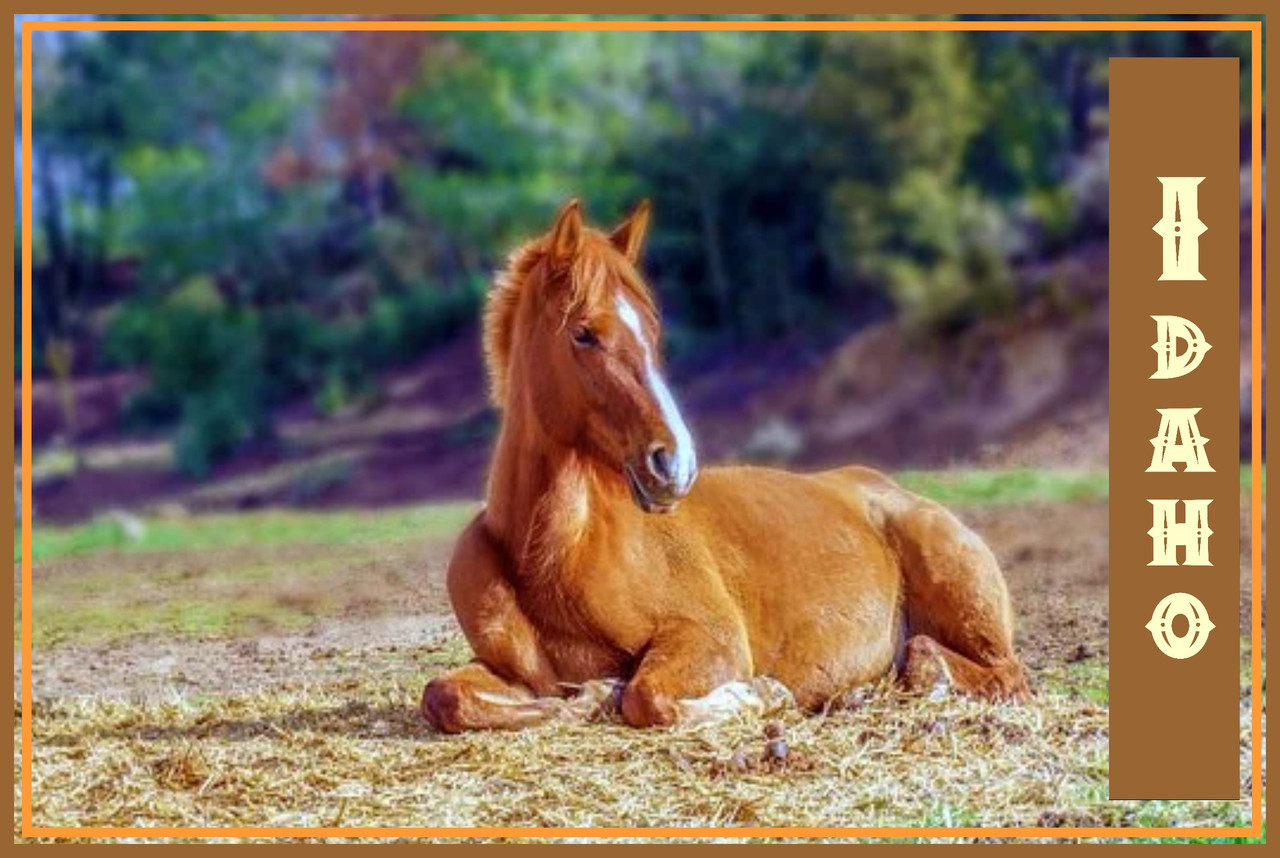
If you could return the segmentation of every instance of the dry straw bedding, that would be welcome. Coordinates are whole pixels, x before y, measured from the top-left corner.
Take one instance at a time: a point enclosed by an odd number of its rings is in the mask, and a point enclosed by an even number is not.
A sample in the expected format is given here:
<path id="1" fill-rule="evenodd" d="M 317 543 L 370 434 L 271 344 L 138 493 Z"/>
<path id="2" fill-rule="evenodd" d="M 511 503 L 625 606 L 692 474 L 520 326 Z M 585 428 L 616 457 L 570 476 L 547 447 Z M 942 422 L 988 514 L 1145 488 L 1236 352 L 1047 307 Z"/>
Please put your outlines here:
<path id="1" fill-rule="evenodd" d="M 438 736 L 415 713 L 421 678 L 373 678 L 322 685 L 303 685 L 223 697 L 185 697 L 142 703 L 96 697 L 37 699 L 34 714 L 34 819 L 42 826 L 587 826 L 1248 825 L 1248 802 L 1107 803 L 1107 709 L 1078 697 L 1044 692 L 1025 705 L 993 705 L 954 696 L 938 700 L 908 696 L 886 684 L 837 711 L 814 717 L 790 710 L 670 731 L 637 731 L 613 722 L 558 722 L 524 732 Z M 1241 701 L 1241 763 L 1247 774 L 1249 754 L 1247 694 Z M 767 735 L 785 742 L 786 754 L 770 753 Z M 15 777 L 19 765 L 15 703 Z"/>

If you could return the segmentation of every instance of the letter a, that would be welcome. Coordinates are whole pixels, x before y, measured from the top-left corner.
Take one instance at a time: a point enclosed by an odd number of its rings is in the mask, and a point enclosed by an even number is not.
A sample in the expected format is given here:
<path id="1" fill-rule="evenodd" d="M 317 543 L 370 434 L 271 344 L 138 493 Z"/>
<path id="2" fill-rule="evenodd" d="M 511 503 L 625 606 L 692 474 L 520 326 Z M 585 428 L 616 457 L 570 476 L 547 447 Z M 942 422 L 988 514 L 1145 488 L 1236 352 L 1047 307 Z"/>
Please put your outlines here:
<path id="1" fill-rule="evenodd" d="M 1163 217 L 1153 228 L 1163 239 L 1163 268 L 1159 280 L 1205 280 L 1198 266 L 1198 237 L 1208 229 L 1198 218 L 1198 186 L 1205 177 L 1157 177 L 1163 186 Z"/>
<path id="2" fill-rule="evenodd" d="M 1208 528 L 1207 509 L 1212 499 L 1185 500 L 1186 518 L 1180 522 L 1176 519 L 1176 499 L 1148 499 L 1153 507 L 1153 527 L 1147 532 L 1153 538 L 1153 559 L 1148 566 L 1210 566 L 1207 547 L 1209 537 L 1213 532 Z M 1176 557 L 1178 545 L 1186 546 L 1186 563 L 1178 564 Z"/>
<path id="3" fill-rule="evenodd" d="M 1148 377 L 1154 379 L 1165 379 L 1182 377 L 1196 369 L 1211 346 L 1198 326 L 1183 317 L 1169 315 L 1152 315 L 1157 324 L 1157 340 L 1151 347 L 1157 354 L 1157 371 Z M 1179 354 L 1178 349 L 1178 340 L 1187 342 L 1187 348 Z"/>
<path id="4" fill-rule="evenodd" d="M 1151 464 L 1145 472 L 1175 472 L 1174 463 L 1185 463 L 1184 472 L 1213 472 L 1203 446 L 1210 440 L 1200 435 L 1195 415 L 1202 409 L 1196 408 L 1157 409 L 1162 416 L 1157 436 L 1150 440 L 1154 448 Z"/>

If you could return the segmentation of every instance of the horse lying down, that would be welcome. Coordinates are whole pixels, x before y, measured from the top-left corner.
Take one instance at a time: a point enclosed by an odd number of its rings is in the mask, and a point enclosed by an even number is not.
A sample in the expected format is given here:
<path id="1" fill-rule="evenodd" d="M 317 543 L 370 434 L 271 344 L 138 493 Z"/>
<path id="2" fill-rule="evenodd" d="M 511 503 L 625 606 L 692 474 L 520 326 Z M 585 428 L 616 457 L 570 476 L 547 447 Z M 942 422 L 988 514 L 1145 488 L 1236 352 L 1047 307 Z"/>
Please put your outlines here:
<path id="1" fill-rule="evenodd" d="M 492 397 L 503 416 L 491 464 L 485 507 L 460 536 L 447 573 L 451 603 L 476 658 L 428 682 L 420 704 L 424 717 L 440 731 L 524 727 L 613 699 L 623 720 L 638 727 L 671 725 L 769 701 L 780 687 L 801 707 L 817 711 L 848 690 L 895 672 L 906 688 L 930 691 L 945 687 L 996 700 L 1027 695 L 1025 673 L 1013 650 L 1013 611 L 1002 572 L 987 545 L 946 510 L 869 469 L 853 467 L 806 475 L 755 467 L 698 468 L 694 442 L 662 372 L 660 314 L 637 265 L 650 215 L 645 203 L 610 234 L 587 228 L 575 200 L 562 209 L 551 231 L 515 250 L 486 301 L 484 341 Z M 569 699 L 574 686 L 595 690 Z"/>

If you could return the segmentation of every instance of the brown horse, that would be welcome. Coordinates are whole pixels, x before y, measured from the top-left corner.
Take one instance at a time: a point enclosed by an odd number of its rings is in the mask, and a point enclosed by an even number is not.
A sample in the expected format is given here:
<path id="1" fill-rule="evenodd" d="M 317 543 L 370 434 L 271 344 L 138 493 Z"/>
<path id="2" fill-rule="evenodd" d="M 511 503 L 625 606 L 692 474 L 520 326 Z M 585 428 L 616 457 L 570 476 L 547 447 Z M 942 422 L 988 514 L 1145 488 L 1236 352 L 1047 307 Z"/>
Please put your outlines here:
<path id="1" fill-rule="evenodd" d="M 1013 614 L 1003 575 L 987 546 L 943 507 L 904 490 L 876 471 L 854 467 L 807 475 L 754 467 L 711 467 L 699 474 L 693 441 L 661 372 L 659 315 L 636 265 L 650 216 L 646 203 L 609 235 L 584 226 L 576 200 L 563 209 L 550 233 L 516 250 L 487 300 L 484 335 L 492 395 L 503 416 L 484 507 L 459 539 L 448 572 L 448 588 L 458 620 L 476 655 L 472 662 L 429 681 L 422 696 L 422 713 L 440 731 L 521 727 L 562 712 L 568 688 L 604 678 L 619 679 L 621 717 L 635 726 L 669 725 L 691 714 L 720 687 L 764 675 L 784 684 L 800 706 L 816 710 L 847 690 L 896 670 L 909 689 L 951 688 L 989 698 L 1019 697 L 1028 689 L 1012 646 Z"/>

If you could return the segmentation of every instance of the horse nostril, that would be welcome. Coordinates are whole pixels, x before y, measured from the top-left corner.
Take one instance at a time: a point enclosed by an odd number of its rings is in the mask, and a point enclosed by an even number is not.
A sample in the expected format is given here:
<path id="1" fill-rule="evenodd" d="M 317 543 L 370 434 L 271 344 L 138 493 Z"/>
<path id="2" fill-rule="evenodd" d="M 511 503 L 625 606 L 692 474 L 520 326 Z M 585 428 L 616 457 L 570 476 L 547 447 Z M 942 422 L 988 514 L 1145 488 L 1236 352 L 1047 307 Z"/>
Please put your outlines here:
<path id="1" fill-rule="evenodd" d="M 652 476 L 661 483 L 665 485 L 670 484 L 674 478 L 671 469 L 671 458 L 666 448 L 660 444 L 655 444 L 649 449 L 647 464 Z"/>

